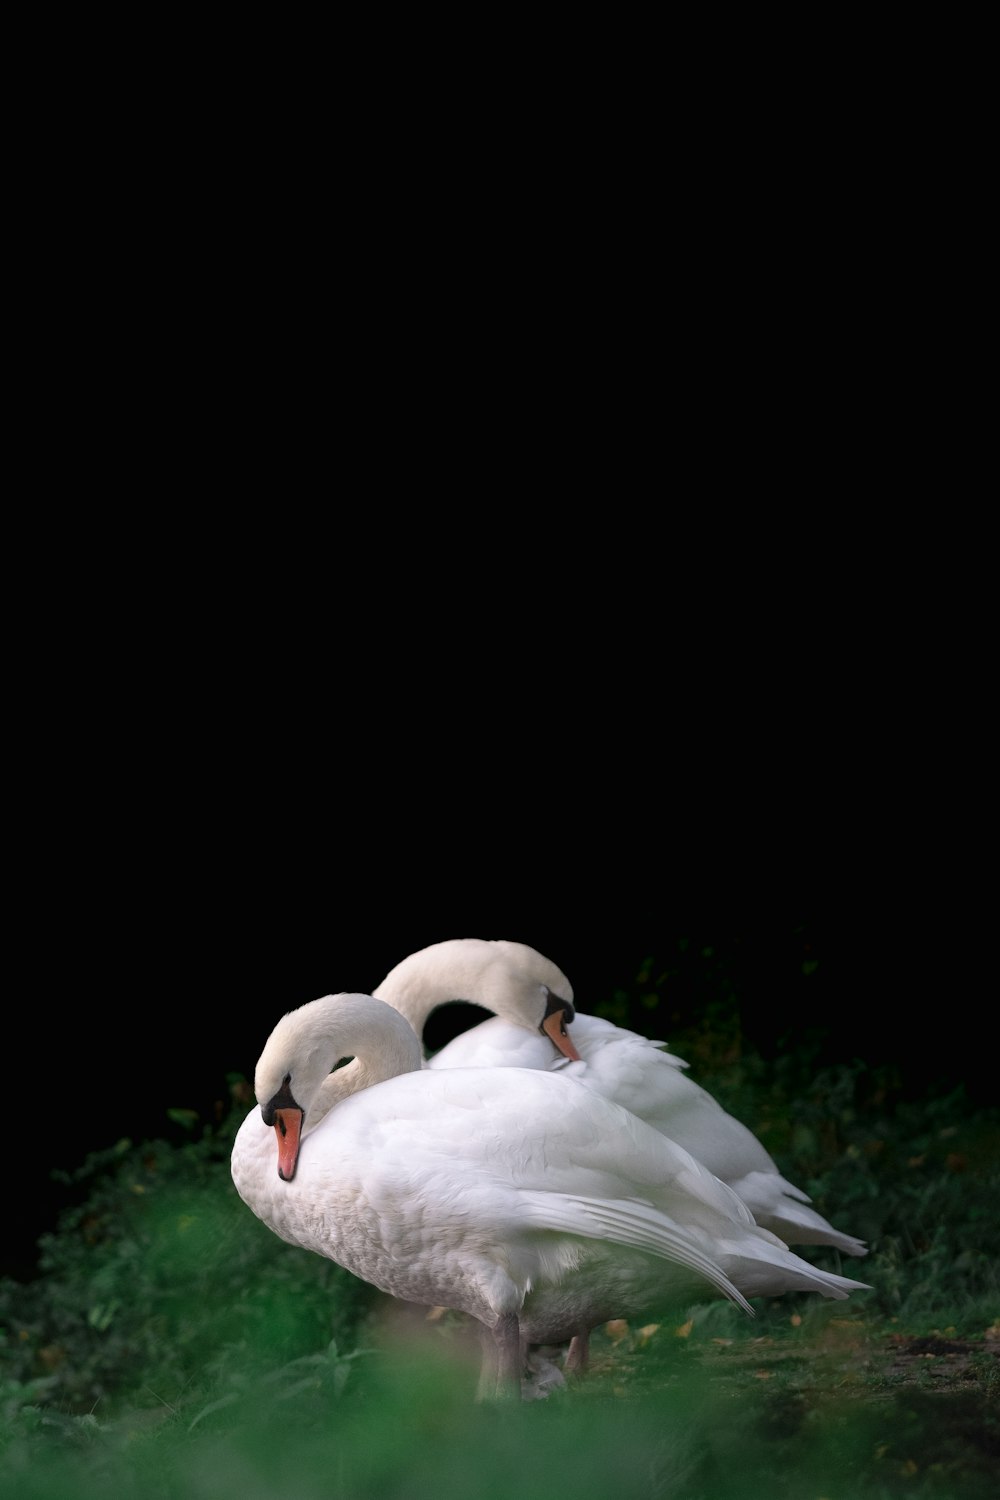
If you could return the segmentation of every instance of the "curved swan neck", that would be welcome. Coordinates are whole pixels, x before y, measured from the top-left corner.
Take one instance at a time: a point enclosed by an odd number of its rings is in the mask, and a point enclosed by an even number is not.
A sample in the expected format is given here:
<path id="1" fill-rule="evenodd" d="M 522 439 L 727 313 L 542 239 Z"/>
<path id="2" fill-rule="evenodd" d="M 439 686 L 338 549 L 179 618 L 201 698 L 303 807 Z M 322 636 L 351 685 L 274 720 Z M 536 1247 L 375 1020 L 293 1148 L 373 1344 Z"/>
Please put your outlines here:
<path id="1" fill-rule="evenodd" d="M 573 1004 L 572 986 L 556 965 L 527 945 L 499 940 L 464 939 L 443 941 L 409 955 L 387 974 L 372 994 L 403 1014 L 420 1038 L 429 1015 L 442 1004 L 460 1001 L 479 1005 L 513 1023 L 535 1029 L 545 1014 L 546 999 L 542 987 Z"/>

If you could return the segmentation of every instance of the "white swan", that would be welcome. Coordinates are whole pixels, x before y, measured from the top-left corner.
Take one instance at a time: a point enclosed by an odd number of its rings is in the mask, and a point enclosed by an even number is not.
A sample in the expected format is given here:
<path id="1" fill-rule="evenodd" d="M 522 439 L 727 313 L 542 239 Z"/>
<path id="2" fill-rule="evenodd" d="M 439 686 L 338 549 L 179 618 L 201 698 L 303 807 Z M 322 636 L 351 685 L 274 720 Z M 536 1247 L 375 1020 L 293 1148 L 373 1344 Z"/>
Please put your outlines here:
<path id="1" fill-rule="evenodd" d="M 585 1353 L 590 1329 L 614 1317 L 630 1317 L 706 1295 L 722 1294 L 752 1313 L 746 1298 L 802 1289 L 841 1299 L 865 1285 L 812 1267 L 754 1222 L 738 1197 L 684 1150 L 628 1112 L 568 1078 L 522 1069 L 422 1069 L 420 1044 L 408 1021 L 383 1001 L 355 993 L 318 998 L 281 1018 L 264 1047 L 254 1076 L 258 1104 L 242 1122 L 231 1157 L 232 1181 L 249 1208 L 285 1241 L 332 1259 L 357 1276 L 401 1300 L 463 1311 L 484 1329 L 480 1399 L 518 1392 L 527 1345 L 573 1342 Z M 355 1059 L 331 1073 L 341 1058 Z"/>
<path id="2" fill-rule="evenodd" d="M 389 972 L 373 993 L 404 1014 L 420 1037 L 431 1011 L 448 1001 L 469 1000 L 496 1014 L 457 1037 L 426 1062 L 428 1067 L 515 1066 L 544 1070 L 559 1068 L 596 1092 L 617 1103 L 681 1145 L 740 1196 L 758 1222 L 789 1243 L 831 1247 L 854 1257 L 868 1254 L 864 1241 L 840 1231 L 810 1206 L 810 1197 L 786 1178 L 756 1136 L 683 1072 L 689 1065 L 659 1043 L 574 1008 L 572 986 L 557 966 L 526 944 L 465 938 L 437 943 L 409 955 Z"/>

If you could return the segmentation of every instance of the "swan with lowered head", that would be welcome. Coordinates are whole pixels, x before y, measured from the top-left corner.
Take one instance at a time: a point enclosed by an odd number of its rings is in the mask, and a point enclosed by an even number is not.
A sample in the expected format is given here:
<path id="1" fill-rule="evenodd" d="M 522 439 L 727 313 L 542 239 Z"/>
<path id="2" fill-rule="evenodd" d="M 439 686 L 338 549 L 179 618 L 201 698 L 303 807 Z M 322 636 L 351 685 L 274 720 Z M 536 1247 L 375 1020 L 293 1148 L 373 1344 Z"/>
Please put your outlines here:
<path id="1" fill-rule="evenodd" d="M 786 1178 L 756 1136 L 683 1072 L 689 1064 L 665 1050 L 665 1045 L 575 1009 L 571 983 L 556 965 L 529 946 L 514 942 L 465 939 L 440 942 L 413 953 L 396 965 L 372 993 L 403 1013 L 421 1038 L 430 1013 L 446 1002 L 465 999 L 496 1014 L 456 1037 L 424 1064 L 430 1068 L 515 1066 L 543 1070 L 560 1069 L 587 1087 L 617 1103 L 681 1145 L 738 1194 L 759 1224 L 789 1243 L 831 1247 L 854 1257 L 868 1254 L 864 1242 L 837 1229 L 811 1206 L 809 1196 Z"/>
<path id="2" fill-rule="evenodd" d="M 740 1199 L 682 1148 L 619 1106 L 570 1079 L 529 1069 L 423 1069 L 418 1036 L 398 1011 L 371 996 L 341 993 L 316 1000 L 282 1016 L 267 1041 L 254 1073 L 257 1100 L 238 1131 L 231 1158 L 232 1179 L 246 1205 L 283 1240 L 331 1259 L 355 1275 L 402 1301 L 463 1311 L 483 1327 L 483 1357 L 478 1392 L 481 1399 L 518 1394 L 528 1345 L 579 1341 L 585 1351 L 589 1330 L 612 1318 L 634 1316 L 708 1295 L 724 1295 L 751 1313 L 748 1297 L 811 1290 L 839 1300 L 865 1284 L 816 1269 L 754 1222 Z"/>

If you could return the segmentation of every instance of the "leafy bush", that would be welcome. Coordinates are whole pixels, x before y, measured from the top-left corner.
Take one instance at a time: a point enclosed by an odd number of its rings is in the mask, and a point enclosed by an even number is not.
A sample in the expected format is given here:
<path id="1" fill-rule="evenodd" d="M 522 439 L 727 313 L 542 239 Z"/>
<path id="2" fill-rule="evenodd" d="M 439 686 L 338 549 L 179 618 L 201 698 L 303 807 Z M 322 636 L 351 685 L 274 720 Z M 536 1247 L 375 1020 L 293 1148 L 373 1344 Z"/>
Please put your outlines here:
<path id="1" fill-rule="evenodd" d="M 40 1278 L 26 1285 L 0 1280 L 0 1363 L 11 1402 L 19 1388 L 23 1403 L 79 1414 L 99 1410 L 105 1416 L 139 1390 L 170 1407 L 182 1391 L 210 1390 L 220 1370 L 264 1368 L 313 1353 L 333 1339 L 349 1345 L 372 1290 L 332 1263 L 288 1247 L 253 1216 L 239 1198 L 228 1173 L 232 1140 L 245 1111 L 236 1107 L 224 1125 L 178 1147 L 156 1140 L 135 1145 L 126 1140 L 91 1157 L 66 1183 L 84 1191 L 84 1202 L 63 1212 L 58 1231 L 41 1239 Z"/>

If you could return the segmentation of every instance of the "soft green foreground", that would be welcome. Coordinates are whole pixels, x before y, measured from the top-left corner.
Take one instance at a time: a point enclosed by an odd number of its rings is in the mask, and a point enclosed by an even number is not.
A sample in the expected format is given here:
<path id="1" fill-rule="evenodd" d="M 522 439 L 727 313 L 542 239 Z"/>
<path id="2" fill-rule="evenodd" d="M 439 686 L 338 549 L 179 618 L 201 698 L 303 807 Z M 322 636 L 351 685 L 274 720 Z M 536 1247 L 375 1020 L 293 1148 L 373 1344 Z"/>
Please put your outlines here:
<path id="1" fill-rule="evenodd" d="M 71 1423 L 23 1412 L 0 1465 L 0 1494 L 21 1500 L 106 1500 L 106 1496 L 178 1500 L 252 1500 L 256 1497 L 327 1500 L 429 1496 L 540 1500 L 563 1494 L 641 1500 L 659 1497 L 752 1500 L 757 1496 L 851 1500 L 894 1495 L 995 1500 L 1000 1448 L 996 1346 L 971 1340 L 960 1376 L 941 1359 L 893 1358 L 883 1330 L 872 1331 L 866 1318 L 834 1318 L 824 1311 L 747 1340 L 728 1328 L 725 1315 L 680 1339 L 673 1330 L 597 1340 L 594 1371 L 577 1388 L 510 1409 L 483 1408 L 470 1402 L 471 1367 L 437 1330 L 403 1344 L 390 1337 L 377 1352 L 339 1361 L 333 1351 L 264 1372 L 240 1367 L 238 1350 L 221 1394 L 191 1401 L 175 1390 L 171 1404 L 147 1387 L 111 1422 L 88 1416 Z"/>

